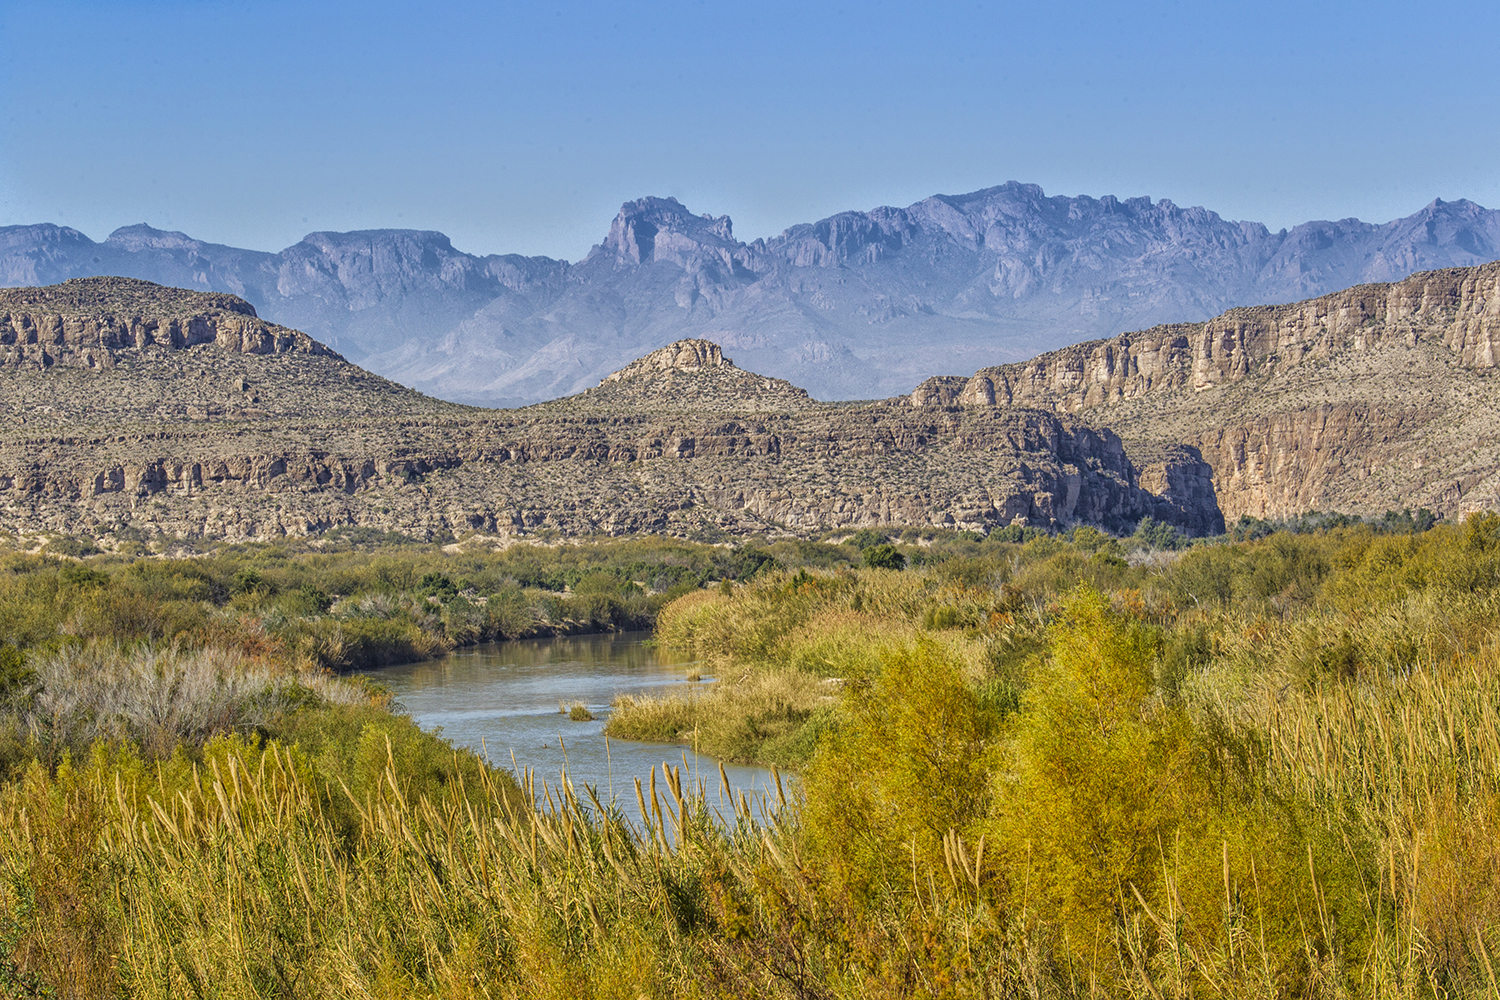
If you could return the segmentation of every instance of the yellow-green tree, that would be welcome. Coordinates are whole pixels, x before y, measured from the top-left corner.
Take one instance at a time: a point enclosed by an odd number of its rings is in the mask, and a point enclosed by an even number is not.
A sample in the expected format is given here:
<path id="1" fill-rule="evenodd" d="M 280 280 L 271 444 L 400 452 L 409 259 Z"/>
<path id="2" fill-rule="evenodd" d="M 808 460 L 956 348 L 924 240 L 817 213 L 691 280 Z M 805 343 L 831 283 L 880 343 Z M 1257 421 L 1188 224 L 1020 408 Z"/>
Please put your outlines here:
<path id="1" fill-rule="evenodd" d="M 1028 693 L 1015 727 L 1008 769 L 997 777 L 996 826 L 1009 873 L 1014 907 L 1044 915 L 1061 927 L 1071 951 L 1086 959 L 1103 941 L 1111 948 L 1124 913 L 1137 909 L 1136 891 L 1149 894 L 1160 880 L 1162 845 L 1172 843 L 1178 825 L 1198 811 L 1186 799 L 1196 794 L 1198 783 L 1192 780 L 1192 728 L 1183 710 L 1155 693 L 1152 670 L 1159 640 L 1148 627 L 1111 610 L 1099 592 L 1082 587 L 1067 598 L 1051 631 L 1052 657 Z"/>

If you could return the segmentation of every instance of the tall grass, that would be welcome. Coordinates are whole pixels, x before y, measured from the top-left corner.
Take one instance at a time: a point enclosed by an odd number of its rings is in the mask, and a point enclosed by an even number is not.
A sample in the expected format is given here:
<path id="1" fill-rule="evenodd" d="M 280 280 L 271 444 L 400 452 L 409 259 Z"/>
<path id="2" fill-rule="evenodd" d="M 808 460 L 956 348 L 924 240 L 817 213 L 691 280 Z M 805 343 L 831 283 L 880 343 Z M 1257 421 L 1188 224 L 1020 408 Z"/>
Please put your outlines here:
<path id="1" fill-rule="evenodd" d="M 1040 622 L 1018 613 L 1017 596 L 1004 588 L 997 592 L 947 580 L 942 576 L 879 569 L 812 574 L 805 571 L 772 573 L 727 592 L 705 590 L 687 594 L 663 608 L 655 633 L 659 644 L 695 658 L 718 679 L 705 691 L 691 695 L 621 698 L 615 703 L 608 725 L 610 736 L 677 741 L 730 760 L 795 767 L 807 762 L 820 736 L 835 723 L 842 691 L 868 680 L 884 657 L 923 636 L 942 646 L 962 662 L 965 679 L 976 684 L 993 673 L 991 661 L 1030 648 L 1024 634 L 1038 635 Z"/>
<path id="2" fill-rule="evenodd" d="M 33 738 L 41 742 L 62 742 L 71 746 L 87 745 L 101 739 L 135 739 L 168 755 L 179 744 L 200 745 L 217 733 L 250 731 L 282 712 L 311 700 L 348 705 L 363 703 L 369 697 L 361 688 L 337 681 L 323 672 L 282 668 L 232 651 L 149 647 L 121 648 L 94 643 L 32 658 L 36 689 L 22 717 Z"/>
<path id="3" fill-rule="evenodd" d="M 311 767 L 295 750 L 226 740 L 213 746 L 202 764 L 141 769 L 101 756 L 51 777 L 38 767 L 0 796 L 1 903 L 20 919 L 9 973 L 12 985 L 36 976 L 60 996 L 221 997 L 365 995 L 455 997 L 681 996 L 734 952 L 708 952 L 705 931 L 735 907 L 729 887 L 750 884 L 762 863 L 782 871 L 795 850 L 784 820 L 758 825 L 746 797 L 685 788 L 679 772 L 668 767 L 640 788 L 645 827 L 633 830 L 590 790 L 527 788 L 519 795 L 481 770 L 473 786 L 460 782 L 435 796 L 409 794 L 398 757 L 389 751 L 381 782 L 362 793 L 339 789 L 359 817 L 351 834 L 330 819 Z"/>
<path id="4" fill-rule="evenodd" d="M 300 750 L 231 738 L 211 741 L 200 761 L 145 762 L 102 752 L 53 774 L 38 766 L 0 793 L 0 906 L 11 916 L 9 988 L 44 982 L 57 996 L 742 997 L 1050 996 L 1421 997 L 1486 995 L 1497 937 L 1488 882 L 1471 877 L 1494 863 L 1489 830 L 1470 825 L 1494 800 L 1415 791 L 1406 804 L 1370 807 L 1395 823 L 1420 802 L 1419 850 L 1359 838 L 1361 817 L 1309 811 L 1238 788 L 1228 809 L 1208 784 L 1179 789 L 1174 798 L 1107 796 L 1106 810 L 1046 834 L 1086 866 L 1101 844 L 1128 866 L 1099 868 L 1103 881 L 1078 880 L 1067 863 L 1041 857 L 1034 830 L 1011 825 L 1023 805 L 1038 810 L 1037 779 L 1065 800 L 1082 789 L 1060 771 L 1024 779 L 1020 799 L 985 781 L 986 769 L 1044 752 L 1045 737 L 1023 736 L 1021 758 L 991 756 L 981 713 L 956 726 L 965 697 L 955 666 L 935 687 L 913 679 L 940 671 L 941 651 L 913 649 L 889 676 L 908 680 L 867 711 L 889 745 L 908 739 L 907 751 L 888 754 L 858 814 L 827 815 L 816 802 L 833 788 L 816 767 L 804 777 L 810 802 L 763 809 L 715 781 L 691 787 L 670 767 L 636 789 L 645 823 L 635 828 L 588 789 L 512 787 L 482 768 L 444 786 L 416 790 L 399 746 L 381 741 L 372 782 L 328 784 Z M 1386 742 L 1386 765 L 1431 768 L 1444 754 L 1386 734 L 1353 701 L 1330 713 L 1338 739 L 1288 744 L 1272 772 L 1311 773 L 1333 802 L 1369 793 L 1332 748 L 1367 753 Z M 1436 678 L 1418 691 L 1408 725 L 1424 725 L 1493 680 L 1479 675 Z M 1191 755 L 1115 761 L 1126 782 L 1144 765 L 1193 785 Z M 1180 723 L 1138 715 L 1145 737 Z M 952 740 L 936 758 L 915 735 Z M 1097 902 L 1066 903 L 1068 880 Z M 1049 725 L 1040 706 L 1026 725 Z"/>
<path id="5" fill-rule="evenodd" d="M 1500 520 L 1485 516 L 1418 535 L 1379 535 L 1363 527 L 1199 549 L 1134 565 L 1095 560 L 1106 549 L 1042 538 L 1012 549 L 1009 565 L 934 565 L 902 576 L 855 573 L 769 577 L 728 594 L 696 594 L 664 609 L 660 637 L 711 662 L 728 687 L 676 705 L 678 723 L 703 731 L 711 714 L 749 719 L 732 692 L 793 666 L 811 677 L 825 671 L 843 678 L 844 699 L 805 770 L 804 842 L 824 876 L 857 910 L 901 912 L 927 905 L 921 884 L 968 880 L 986 891 L 993 933 L 1023 934 L 1038 966 L 1011 968 L 1029 990 L 1163 996 L 1461 996 L 1492 994 L 1500 892 L 1500 699 Z M 1109 592 L 1065 593 L 1078 578 L 1114 580 Z M 650 714 L 649 704 L 630 704 L 627 716 Z M 865 641 L 843 642 L 840 622 Z"/>

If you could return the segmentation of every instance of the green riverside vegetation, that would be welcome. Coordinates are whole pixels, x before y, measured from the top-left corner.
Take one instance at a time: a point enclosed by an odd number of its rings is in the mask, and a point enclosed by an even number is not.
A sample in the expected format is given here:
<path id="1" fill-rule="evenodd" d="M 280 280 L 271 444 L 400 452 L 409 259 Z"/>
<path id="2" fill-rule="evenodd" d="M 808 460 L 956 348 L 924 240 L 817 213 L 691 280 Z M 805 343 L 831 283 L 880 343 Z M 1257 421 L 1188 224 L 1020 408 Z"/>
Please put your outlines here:
<path id="1" fill-rule="evenodd" d="M 1419 513 L 1372 522 L 1334 517 L 1236 525 L 1238 538 L 1191 545 L 1155 523 L 1122 540 L 1082 527 L 1059 537 L 1014 528 L 985 537 L 934 532 L 716 547 L 653 539 L 489 551 L 396 544 L 232 546 L 189 557 L 12 555 L 0 568 L 0 697 L 6 782 L 0 788 L 0 995 L 76 997 L 1172 997 L 1432 998 L 1500 995 L 1500 516 L 1437 524 Z M 480 638 L 656 623 L 656 641 L 690 655 L 708 682 L 692 697 L 621 701 L 607 723 L 615 735 L 695 743 L 707 753 L 794 768 L 799 777 L 763 808 L 717 782 L 691 788 L 669 767 L 637 789 L 644 827 L 584 788 L 543 789 L 453 749 L 392 712 L 379 690 L 333 671 L 398 654 L 386 638 L 335 657 L 319 636 L 365 619 L 396 623 L 421 656 Z M 508 599 L 530 616 L 496 617 Z"/>

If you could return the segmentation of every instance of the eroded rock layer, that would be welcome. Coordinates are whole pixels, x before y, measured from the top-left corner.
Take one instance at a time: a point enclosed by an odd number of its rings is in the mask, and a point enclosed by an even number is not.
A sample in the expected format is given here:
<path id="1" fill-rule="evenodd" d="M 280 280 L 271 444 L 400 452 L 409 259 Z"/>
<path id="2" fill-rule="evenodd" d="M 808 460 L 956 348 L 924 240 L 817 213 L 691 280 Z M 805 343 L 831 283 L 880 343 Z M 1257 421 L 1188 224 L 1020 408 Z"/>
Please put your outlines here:
<path id="1" fill-rule="evenodd" d="M 929 378 L 907 400 L 915 407 L 1007 405 L 1044 408 L 1115 429 L 1135 457 L 1170 444 L 1192 446 L 1211 467 L 1216 498 L 1225 516 L 1285 517 L 1316 508 L 1368 513 L 1421 504 L 1452 515 L 1500 505 L 1500 374 L 1500 268 L 1499 264 L 1419 273 L 1401 282 L 1361 286 L 1295 304 L 1232 310 L 1206 323 L 1166 326 L 1051 352 L 1025 363 L 983 369 L 971 376 Z"/>
<path id="2" fill-rule="evenodd" d="M 132 278 L 78 278 L 50 288 L 0 289 L 0 366 L 49 368 L 54 365 L 112 368 L 120 352 L 148 349 L 179 350 L 210 344 L 225 353 L 264 355 L 299 353 L 338 358 L 337 354 L 301 332 L 261 321 L 250 304 L 230 295 L 166 288 Z"/>
<path id="3" fill-rule="evenodd" d="M 814 405 L 808 393 L 786 381 L 745 371 L 735 366 L 716 343 L 700 339 L 687 339 L 670 344 L 605 377 L 599 385 L 579 395 L 578 402 L 591 406 L 612 406 L 655 412 L 684 409 L 717 410 L 728 412 L 753 412 L 795 410 Z"/>
<path id="4" fill-rule="evenodd" d="M 787 383 L 739 370 L 709 342 L 683 342 L 649 356 L 592 392 L 520 410 L 484 410 L 436 401 L 371 375 L 312 341 L 274 335 L 278 350 L 256 351 L 220 334 L 126 340 L 119 330 L 185 330 L 183 313 L 223 326 L 255 318 L 233 302 L 208 310 L 145 283 L 116 280 L 112 294 L 78 306 L 76 288 L 27 290 L 30 302 L 8 306 L 13 314 L 63 317 L 64 338 L 47 344 L 54 363 L 0 366 L 4 424 L 0 432 L 0 511 L 9 530 L 105 534 L 126 529 L 194 537 L 255 538 L 357 525 L 432 537 L 446 532 L 685 533 L 804 532 L 871 525 L 938 525 L 984 529 L 1000 525 L 1093 523 L 1121 530 L 1148 513 L 1202 534 L 1220 525 L 1207 466 L 1191 449 L 1163 450 L 1144 474 L 1131 463 L 1117 435 L 1051 411 L 1011 407 L 913 409 L 898 400 L 864 404 L 818 404 Z M 107 352 L 108 364 L 77 361 L 89 350 Z M 160 308 L 132 306 L 155 296 Z"/>

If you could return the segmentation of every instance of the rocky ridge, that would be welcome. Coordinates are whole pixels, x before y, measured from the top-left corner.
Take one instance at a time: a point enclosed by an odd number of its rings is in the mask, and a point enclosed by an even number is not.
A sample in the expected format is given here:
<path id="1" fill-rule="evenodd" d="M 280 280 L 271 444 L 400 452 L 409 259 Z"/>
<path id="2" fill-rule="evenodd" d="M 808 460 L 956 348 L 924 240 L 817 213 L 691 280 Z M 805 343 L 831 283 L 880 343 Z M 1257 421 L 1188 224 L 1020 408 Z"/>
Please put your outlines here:
<path id="1" fill-rule="evenodd" d="M 167 288 L 129 278 L 76 278 L 52 288 L 0 289 L 0 366 L 49 368 L 53 365 L 112 368 L 123 351 L 161 350 L 176 351 L 209 344 L 226 353 L 263 355 L 304 354 L 342 358 L 306 334 L 259 320 L 252 305 L 234 296 Z"/>
<path id="2" fill-rule="evenodd" d="M 520 410 L 483 410 L 434 400 L 364 372 L 315 342 L 272 336 L 284 351 L 245 351 L 247 340 L 204 336 L 180 347 L 171 336 L 129 341 L 118 330 L 167 330 L 177 314 L 208 323 L 253 322 L 250 311 L 233 302 L 215 311 L 151 285 L 120 280 L 103 296 L 78 307 L 78 285 L 26 291 L 25 315 L 63 317 L 63 360 L 85 349 L 108 352 L 109 364 L 0 365 L 0 406 L 10 411 L 0 428 L 0 508 L 9 531 L 255 538 L 357 525 L 429 537 L 471 531 L 500 534 L 552 531 L 566 535 L 648 531 L 716 535 L 767 531 L 803 533 L 841 527 L 931 525 L 984 529 L 1008 523 L 1131 525 L 1148 513 L 1198 532 L 1214 530 L 1217 516 L 1205 470 L 1184 459 L 1149 492 L 1114 434 L 1051 412 L 1011 408 L 915 410 L 896 401 L 821 405 L 787 384 L 737 369 L 711 344 L 687 341 L 645 358 L 589 393 Z"/>
<path id="3" fill-rule="evenodd" d="M 1022 363 L 983 368 L 972 376 L 928 378 L 907 399 L 913 407 L 976 406 L 1041 407 L 1115 429 L 1135 456 L 1173 446 L 1194 448 L 1213 469 L 1216 497 L 1225 516 L 1285 517 L 1316 508 L 1371 513 L 1420 504 L 1452 515 L 1500 505 L 1500 375 L 1500 264 L 1418 273 L 1399 282 L 1363 285 L 1291 305 L 1235 309 L 1204 323 L 1171 325 L 1065 348 Z"/>

